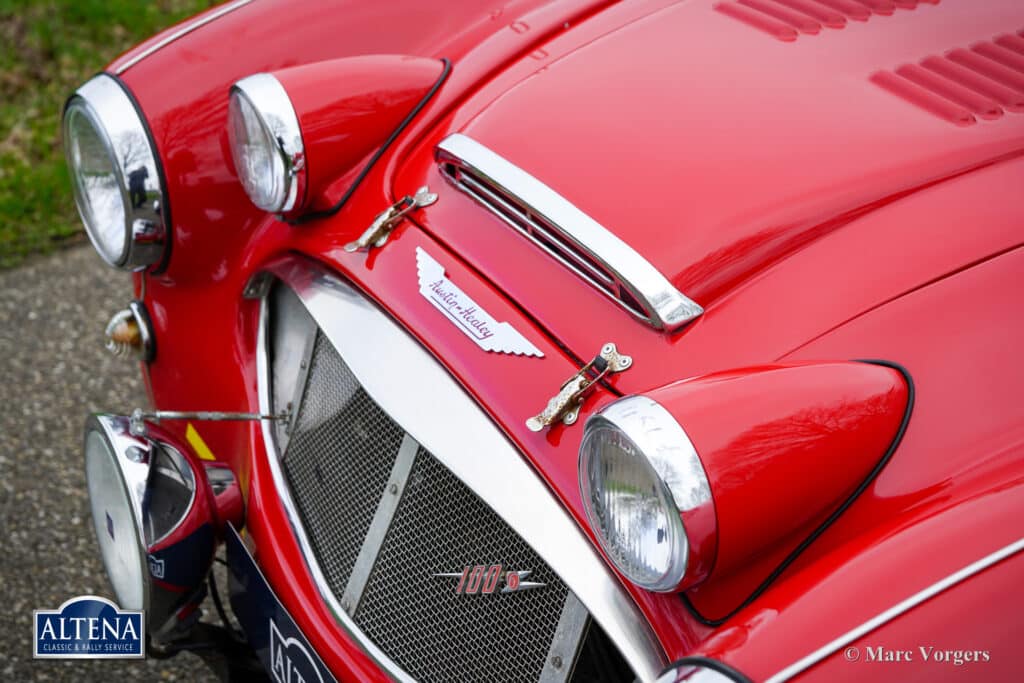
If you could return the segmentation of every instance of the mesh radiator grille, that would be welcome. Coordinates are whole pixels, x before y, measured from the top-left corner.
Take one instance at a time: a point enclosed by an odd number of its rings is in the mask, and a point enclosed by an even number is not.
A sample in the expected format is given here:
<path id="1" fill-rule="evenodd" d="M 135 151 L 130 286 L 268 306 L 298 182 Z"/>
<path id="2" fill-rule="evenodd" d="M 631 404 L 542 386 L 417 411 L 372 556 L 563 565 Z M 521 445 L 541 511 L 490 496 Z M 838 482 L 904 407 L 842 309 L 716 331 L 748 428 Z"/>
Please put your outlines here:
<path id="1" fill-rule="evenodd" d="M 404 433 L 370 398 L 326 338 L 318 332 L 300 412 L 284 458 L 284 470 L 305 528 L 330 587 L 338 597 L 342 595 L 392 467 Z"/>
<path id="2" fill-rule="evenodd" d="M 536 681 L 543 667 L 568 592 L 566 587 L 519 536 L 476 496 L 425 450 L 420 449 L 402 498 L 354 618 L 364 631 L 405 670 L 421 681 Z M 480 595 L 456 595 L 457 578 L 432 576 L 438 573 L 461 572 L 465 566 L 501 564 L 507 570 L 532 570 L 528 580 L 544 583 L 544 588 L 504 594 Z"/>
<path id="3" fill-rule="evenodd" d="M 569 590 L 530 547 L 480 499 L 424 449 L 420 448 L 353 618 L 362 631 L 402 669 L 421 681 L 536 681 L 544 665 Z M 397 457 L 405 433 L 367 394 L 322 332 L 316 334 L 306 386 L 283 460 L 283 469 L 303 526 L 331 591 L 341 601 Z M 544 588 L 489 596 L 455 594 L 458 579 L 433 577 L 434 573 L 452 573 L 474 564 L 501 564 L 506 570 L 533 571 L 526 580 L 547 584 Z"/>

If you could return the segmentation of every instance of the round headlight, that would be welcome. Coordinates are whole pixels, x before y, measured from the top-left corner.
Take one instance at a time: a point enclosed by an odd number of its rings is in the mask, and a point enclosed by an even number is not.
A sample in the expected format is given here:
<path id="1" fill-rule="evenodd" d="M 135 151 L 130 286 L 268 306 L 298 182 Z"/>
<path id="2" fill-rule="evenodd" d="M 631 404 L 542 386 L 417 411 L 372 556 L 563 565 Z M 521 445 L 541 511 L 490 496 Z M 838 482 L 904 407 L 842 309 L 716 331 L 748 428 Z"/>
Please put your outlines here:
<path id="1" fill-rule="evenodd" d="M 71 102 L 65 115 L 65 144 L 76 200 L 86 227 L 93 226 L 89 233 L 96 248 L 107 262 L 116 263 L 124 251 L 126 236 L 124 228 L 126 211 L 121 187 L 123 183 L 104 132 L 84 100 L 75 97 Z"/>
<path id="2" fill-rule="evenodd" d="M 65 154 L 72 181 L 76 204 L 90 239 L 103 259 L 112 266 L 127 269 L 139 269 L 159 262 L 165 254 L 167 213 L 161 170 L 146 127 L 130 98 L 113 77 L 102 73 L 83 85 L 69 100 L 65 108 L 63 127 Z"/>
<path id="3" fill-rule="evenodd" d="M 674 591 L 681 587 L 691 566 L 700 563 L 691 561 L 692 540 L 683 523 L 688 514 L 707 527 L 706 520 L 714 518 L 710 487 L 697 454 L 682 428 L 664 408 L 649 398 L 636 396 L 618 400 L 588 420 L 580 450 L 579 474 L 582 500 L 590 523 L 605 553 L 624 575 L 639 586 L 652 591 Z M 697 537 L 696 547 L 703 547 L 708 535 L 715 535 L 713 527 L 691 530 Z"/>
<path id="4" fill-rule="evenodd" d="M 304 182 L 304 151 L 298 120 L 290 99 L 280 82 L 273 75 L 261 73 L 240 80 L 232 87 L 229 103 L 228 133 L 235 168 L 242 185 L 252 202 L 260 209 L 271 212 L 286 212 L 296 207 L 301 197 L 301 186 Z"/>
<path id="5" fill-rule="evenodd" d="M 142 547 L 136 505 L 110 442 L 101 431 L 91 430 L 87 432 L 85 446 L 86 475 L 94 525 L 102 559 L 120 607 L 133 610 L 145 609 L 147 569 L 144 551 Z"/>

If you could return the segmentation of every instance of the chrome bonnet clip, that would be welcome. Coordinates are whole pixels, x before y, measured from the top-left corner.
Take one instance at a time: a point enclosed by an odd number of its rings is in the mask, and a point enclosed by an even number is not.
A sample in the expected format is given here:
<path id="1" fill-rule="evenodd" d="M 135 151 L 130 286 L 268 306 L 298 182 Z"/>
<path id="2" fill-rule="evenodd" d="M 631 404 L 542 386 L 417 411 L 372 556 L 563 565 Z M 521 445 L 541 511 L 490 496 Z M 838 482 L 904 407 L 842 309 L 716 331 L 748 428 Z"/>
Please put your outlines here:
<path id="1" fill-rule="evenodd" d="M 376 217 L 372 224 L 357 240 L 350 242 L 344 246 L 344 250 L 349 253 L 383 246 L 387 241 L 392 231 L 399 225 L 406 215 L 415 209 L 430 206 L 438 200 L 438 194 L 430 192 L 428 186 L 423 186 L 412 196 L 406 195 Z"/>
<path id="2" fill-rule="evenodd" d="M 593 390 L 594 385 L 602 380 L 608 375 L 624 371 L 632 366 L 632 358 L 619 353 L 614 343 L 609 342 L 604 345 L 598 355 L 562 385 L 558 393 L 550 399 L 544 410 L 539 414 L 526 420 L 526 425 L 532 432 L 538 432 L 559 421 L 568 426 L 574 424 L 578 419 L 580 407 L 588 394 Z"/>

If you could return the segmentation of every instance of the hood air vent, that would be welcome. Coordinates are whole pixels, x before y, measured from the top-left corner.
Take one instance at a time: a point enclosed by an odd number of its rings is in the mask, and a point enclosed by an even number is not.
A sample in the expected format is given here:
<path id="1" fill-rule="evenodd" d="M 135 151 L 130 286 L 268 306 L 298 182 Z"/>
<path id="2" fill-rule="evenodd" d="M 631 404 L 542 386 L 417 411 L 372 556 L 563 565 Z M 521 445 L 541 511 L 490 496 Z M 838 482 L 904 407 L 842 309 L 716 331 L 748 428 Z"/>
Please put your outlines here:
<path id="1" fill-rule="evenodd" d="M 919 64 L 905 64 L 892 71 L 881 71 L 871 75 L 871 80 L 877 85 L 943 119 L 960 126 L 974 125 L 978 119 L 993 120 L 1001 118 L 1005 111 L 1019 113 L 1024 110 L 1024 29 L 1017 34 L 1000 35 L 992 40 L 973 44 L 969 49 L 961 48 L 950 50 L 941 56 L 933 55 L 921 60 Z"/>
<path id="2" fill-rule="evenodd" d="M 436 155 L 442 174 L 460 190 L 469 195 L 501 220 L 635 316 L 657 329 L 675 331 L 704 312 L 702 308 L 680 292 L 650 263 L 623 241 L 543 183 L 471 138 L 461 134 L 452 134 L 437 146 Z"/>
<path id="3" fill-rule="evenodd" d="M 872 15 L 891 16 L 897 9 L 912 10 L 923 4 L 937 5 L 942 0 L 737 0 L 716 3 L 713 7 L 716 11 L 749 25 L 785 42 L 794 42 L 799 34 L 816 35 L 824 28 L 840 29 L 846 26 L 848 20 L 867 21 Z"/>

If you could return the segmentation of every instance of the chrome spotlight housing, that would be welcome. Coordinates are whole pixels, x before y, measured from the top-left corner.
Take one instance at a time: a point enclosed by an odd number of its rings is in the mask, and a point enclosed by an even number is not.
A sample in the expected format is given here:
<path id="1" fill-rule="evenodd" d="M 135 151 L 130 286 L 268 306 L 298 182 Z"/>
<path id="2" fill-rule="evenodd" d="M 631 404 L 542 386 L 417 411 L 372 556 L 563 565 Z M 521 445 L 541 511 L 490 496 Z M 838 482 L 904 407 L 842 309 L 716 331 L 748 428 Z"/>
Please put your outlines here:
<path id="1" fill-rule="evenodd" d="M 240 492 L 229 468 L 215 463 L 203 464 L 185 448 L 173 445 L 167 434 L 132 434 L 128 416 L 94 415 L 87 420 L 84 443 L 85 465 L 91 511 L 100 553 L 118 604 L 124 609 L 144 610 L 148 633 L 154 641 L 168 640 L 190 624 L 180 617 L 192 614 L 205 595 L 205 580 L 212 563 L 218 537 L 222 537 L 225 523 L 240 525 L 243 517 Z"/>
<path id="2" fill-rule="evenodd" d="M 84 445 L 86 477 L 93 521 L 102 559 L 119 606 L 125 609 L 148 610 L 148 573 L 143 531 L 143 504 L 149 472 L 149 443 L 128 433 L 127 426 L 108 416 L 93 416 L 87 426 Z"/>
<path id="3" fill-rule="evenodd" d="M 169 218 L 163 170 L 148 128 L 129 95 L 115 78 L 107 74 L 100 74 L 81 86 L 65 105 L 63 123 L 63 138 L 66 159 L 70 173 L 77 207 L 89 237 L 100 256 L 111 266 L 126 270 L 139 270 L 162 263 L 167 252 Z"/>

